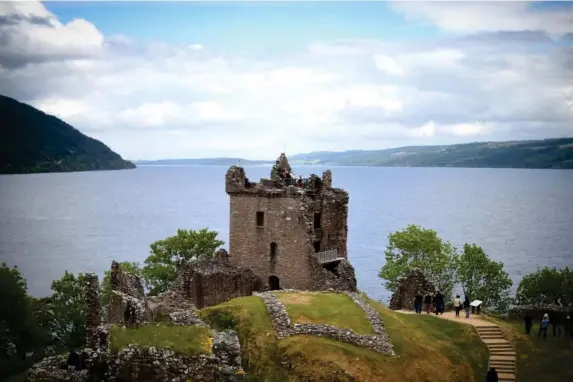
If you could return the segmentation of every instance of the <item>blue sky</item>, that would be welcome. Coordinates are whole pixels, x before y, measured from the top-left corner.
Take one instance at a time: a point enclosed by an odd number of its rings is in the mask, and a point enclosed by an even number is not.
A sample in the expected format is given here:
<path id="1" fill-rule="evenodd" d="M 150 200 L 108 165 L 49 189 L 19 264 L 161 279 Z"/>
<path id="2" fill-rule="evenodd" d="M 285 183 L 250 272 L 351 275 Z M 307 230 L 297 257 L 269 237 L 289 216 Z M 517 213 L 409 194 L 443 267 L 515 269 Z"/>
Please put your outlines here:
<path id="1" fill-rule="evenodd" d="M 402 41 L 432 38 L 441 33 L 435 26 L 429 25 L 414 28 L 404 20 L 404 16 L 391 10 L 385 2 L 268 2 L 264 3 L 216 2 L 121 2 L 111 3 L 89 2 L 48 2 L 45 6 L 65 22 L 81 17 L 91 21 L 106 35 L 120 34 L 142 41 L 156 40 L 182 44 L 200 43 L 212 49 L 229 53 L 233 51 L 300 49 L 310 44 L 341 39 L 380 39 Z"/>
<path id="2" fill-rule="evenodd" d="M 204 3 L 192 2 L 30 2 L 0 2 L 0 41 L 0 93 L 28 103 L 62 119 L 130 159 L 145 159 L 235 156 L 252 159 L 272 159 L 287 144 L 290 152 L 381 148 L 491 140 L 535 139 L 573 135 L 573 3 L 557 2 L 301 2 Z"/>

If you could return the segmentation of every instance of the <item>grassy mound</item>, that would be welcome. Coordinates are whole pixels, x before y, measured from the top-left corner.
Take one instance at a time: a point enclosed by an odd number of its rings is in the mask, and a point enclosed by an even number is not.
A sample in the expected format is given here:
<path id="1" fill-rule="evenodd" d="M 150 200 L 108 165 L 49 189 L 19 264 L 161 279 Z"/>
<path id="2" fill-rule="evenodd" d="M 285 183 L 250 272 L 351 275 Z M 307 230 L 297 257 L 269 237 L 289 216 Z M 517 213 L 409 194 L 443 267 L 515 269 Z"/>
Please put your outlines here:
<path id="1" fill-rule="evenodd" d="M 302 324 L 329 324 L 340 328 L 351 329 L 358 334 L 362 334 L 375 335 L 364 311 L 347 296 L 342 294 L 332 293 L 323 293 L 302 292 L 298 293 L 277 293 L 275 294 L 279 301 L 283 303 L 292 322 Z"/>
<path id="2" fill-rule="evenodd" d="M 510 341 L 516 350 L 517 354 L 517 380 L 524 382 L 537 382 L 539 381 L 550 382 L 573 381 L 573 369 L 570 365 L 573 360 L 573 340 L 566 341 L 563 334 L 559 337 L 553 337 L 551 324 L 548 330 L 548 335 L 546 340 L 537 337 L 537 332 L 540 324 L 539 320 L 534 320 L 532 330 L 529 336 L 525 334 L 525 327 L 523 321 L 517 320 L 506 321 L 493 319 L 495 318 L 487 318 L 501 327 L 505 337 Z"/>
<path id="3" fill-rule="evenodd" d="M 207 328 L 194 326 L 174 326 L 148 325 L 138 328 L 128 328 L 124 329 L 117 326 L 113 326 L 110 334 L 111 344 L 111 351 L 115 354 L 121 349 L 131 344 L 136 344 L 142 346 L 152 346 L 160 348 L 167 348 L 181 354 L 190 355 L 194 355 L 207 354 L 211 352 L 213 332 Z"/>
<path id="4" fill-rule="evenodd" d="M 325 338 L 312 336 L 295 336 L 282 340 L 277 340 L 263 301 L 259 297 L 252 296 L 235 299 L 201 311 L 202 317 L 213 317 L 227 311 L 233 315 L 241 342 L 244 365 L 251 381 L 298 381 L 302 380 L 325 381 L 466 381 L 483 380 L 487 370 L 488 350 L 470 326 L 425 315 L 407 315 L 394 312 L 374 301 L 370 302 L 380 313 L 394 345 L 397 357 L 385 356 L 367 349 Z M 301 293 L 289 294 L 277 295 L 285 303 L 289 314 L 295 321 L 303 319 L 319 323 L 341 323 L 341 327 L 365 328 L 360 318 L 365 314 L 353 316 L 353 307 L 330 306 L 333 300 L 342 305 L 355 304 L 350 300 L 336 300 L 342 296 L 335 294 L 323 294 L 316 300 L 313 295 L 309 304 L 309 295 Z M 336 309 L 338 317 L 329 316 L 330 309 Z M 364 330 L 371 330 L 369 323 Z"/>

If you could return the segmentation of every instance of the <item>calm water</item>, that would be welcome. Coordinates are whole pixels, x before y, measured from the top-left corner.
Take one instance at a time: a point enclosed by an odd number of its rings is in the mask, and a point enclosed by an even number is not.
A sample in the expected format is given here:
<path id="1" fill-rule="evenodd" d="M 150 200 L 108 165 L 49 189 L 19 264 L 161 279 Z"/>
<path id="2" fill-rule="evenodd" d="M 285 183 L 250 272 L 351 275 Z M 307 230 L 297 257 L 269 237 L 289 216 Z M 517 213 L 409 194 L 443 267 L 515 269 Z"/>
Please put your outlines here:
<path id="1" fill-rule="evenodd" d="M 102 275 L 112 260 L 142 262 L 148 255 L 150 243 L 174 234 L 177 228 L 210 228 L 218 231 L 223 240 L 228 241 L 228 197 L 224 190 L 224 177 L 227 167 L 143 167 L 128 171 L 0 176 L 0 259 L 12 265 L 18 265 L 27 279 L 30 293 L 36 296 L 48 295 L 51 281 L 60 277 L 65 269 L 74 272 L 95 272 Z M 502 260 L 515 283 L 523 274 L 545 265 L 560 267 L 573 264 L 573 171 L 543 170 L 414 168 L 333 167 L 334 186 L 345 188 L 350 194 L 349 217 L 349 256 L 356 269 L 359 287 L 374 298 L 387 300 L 388 296 L 376 274 L 384 262 L 383 252 L 389 233 L 413 223 L 437 230 L 441 236 L 459 246 L 466 242 L 474 242 L 482 246 L 492 258 Z M 247 176 L 252 180 L 268 176 L 269 168 L 248 167 Z M 301 167 L 301 174 L 322 173 L 323 167 Z"/>

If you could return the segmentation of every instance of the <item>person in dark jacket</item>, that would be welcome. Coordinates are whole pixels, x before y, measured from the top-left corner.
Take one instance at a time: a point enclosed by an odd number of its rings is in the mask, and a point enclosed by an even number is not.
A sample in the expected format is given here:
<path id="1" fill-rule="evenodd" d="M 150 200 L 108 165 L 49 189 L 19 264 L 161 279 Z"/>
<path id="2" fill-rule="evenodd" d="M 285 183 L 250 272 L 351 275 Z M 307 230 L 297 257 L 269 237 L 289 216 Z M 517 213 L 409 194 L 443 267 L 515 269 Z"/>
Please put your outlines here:
<path id="1" fill-rule="evenodd" d="M 465 296 L 465 300 L 464 301 L 463 306 L 465 313 L 465 317 L 467 320 L 470 316 L 470 301 L 468 297 L 469 296 Z"/>
<path id="2" fill-rule="evenodd" d="M 555 337 L 559 337 L 561 333 L 560 327 L 561 321 L 560 312 L 555 312 L 552 316 L 550 323 L 552 326 L 553 336 Z"/>
<path id="3" fill-rule="evenodd" d="M 529 313 L 525 313 L 524 317 L 525 327 L 525 331 L 529 336 L 532 326 L 532 317 Z"/>
<path id="4" fill-rule="evenodd" d="M 499 380 L 497 372 L 495 368 L 493 367 L 491 367 L 487 374 L 486 378 L 486 382 L 498 382 Z"/>
<path id="5" fill-rule="evenodd" d="M 435 312 L 436 315 L 441 314 L 443 314 L 444 308 L 444 295 L 440 292 L 442 291 L 438 291 L 435 296 L 434 300 L 435 300 L 436 311 Z"/>
<path id="6" fill-rule="evenodd" d="M 424 309 L 428 315 L 430 313 L 432 304 L 432 295 L 429 293 L 427 293 L 424 298 Z"/>
<path id="7" fill-rule="evenodd" d="M 423 298 L 422 294 L 418 291 L 415 296 L 414 300 L 414 304 L 415 310 L 417 314 L 420 314 L 422 310 L 422 306 Z"/>

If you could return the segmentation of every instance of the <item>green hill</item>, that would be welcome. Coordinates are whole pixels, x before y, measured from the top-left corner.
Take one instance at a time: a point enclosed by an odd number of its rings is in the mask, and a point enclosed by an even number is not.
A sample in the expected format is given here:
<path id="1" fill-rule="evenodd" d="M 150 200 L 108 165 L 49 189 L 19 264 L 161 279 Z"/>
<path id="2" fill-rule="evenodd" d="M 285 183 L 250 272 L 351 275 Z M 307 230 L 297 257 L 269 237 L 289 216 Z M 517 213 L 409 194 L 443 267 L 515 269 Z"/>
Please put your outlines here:
<path id="1" fill-rule="evenodd" d="M 290 156 L 291 163 L 297 163 L 351 166 L 386 166 L 409 167 L 473 167 L 504 168 L 573 169 L 573 138 L 559 138 L 531 141 L 485 142 L 436 146 L 412 146 L 381 150 L 332 152 L 315 152 Z"/>
<path id="2" fill-rule="evenodd" d="M 136 165 L 125 160 L 101 142 L 85 135 L 56 117 L 45 113 L 31 106 L 17 101 L 11 98 L 0 95 L 0 174 L 83 171 L 131 169 Z"/>
<path id="3" fill-rule="evenodd" d="M 255 295 L 235 299 L 219 305 L 203 309 L 200 315 L 219 330 L 229 328 L 229 320 L 218 320 L 217 317 L 225 317 L 230 313 L 234 318 L 232 326 L 238 333 L 241 342 L 243 365 L 250 381 L 362 381 L 382 382 L 407 381 L 413 382 L 430 381 L 480 381 L 484 379 L 488 364 L 488 350 L 472 327 L 428 315 L 410 315 L 395 312 L 372 300 L 368 301 L 379 313 L 394 346 L 395 356 L 383 355 L 372 350 L 327 338 L 308 335 L 295 335 L 281 340 L 277 339 L 263 300 Z M 351 300 L 332 293 L 297 292 L 280 294 L 281 300 L 294 324 L 328 324 L 366 334 L 371 331 L 362 312 Z"/>

